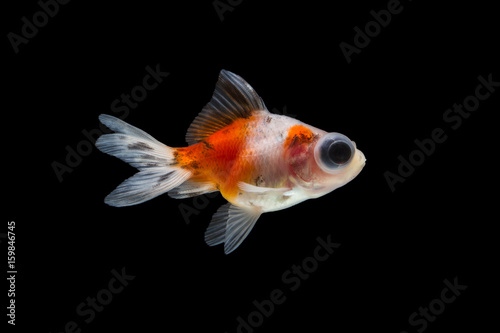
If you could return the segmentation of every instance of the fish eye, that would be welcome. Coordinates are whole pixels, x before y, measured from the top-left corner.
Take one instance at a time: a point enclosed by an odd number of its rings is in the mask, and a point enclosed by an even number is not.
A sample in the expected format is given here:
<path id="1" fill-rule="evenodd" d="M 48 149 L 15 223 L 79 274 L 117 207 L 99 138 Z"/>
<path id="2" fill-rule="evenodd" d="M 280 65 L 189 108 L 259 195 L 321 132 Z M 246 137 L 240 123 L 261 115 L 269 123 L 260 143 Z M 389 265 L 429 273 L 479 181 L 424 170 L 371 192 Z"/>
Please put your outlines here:
<path id="1" fill-rule="evenodd" d="M 334 173 L 342 169 L 350 163 L 355 153 L 355 147 L 351 140 L 345 136 L 339 133 L 329 133 L 321 137 L 315 148 L 315 159 L 322 170 L 328 173 Z"/>

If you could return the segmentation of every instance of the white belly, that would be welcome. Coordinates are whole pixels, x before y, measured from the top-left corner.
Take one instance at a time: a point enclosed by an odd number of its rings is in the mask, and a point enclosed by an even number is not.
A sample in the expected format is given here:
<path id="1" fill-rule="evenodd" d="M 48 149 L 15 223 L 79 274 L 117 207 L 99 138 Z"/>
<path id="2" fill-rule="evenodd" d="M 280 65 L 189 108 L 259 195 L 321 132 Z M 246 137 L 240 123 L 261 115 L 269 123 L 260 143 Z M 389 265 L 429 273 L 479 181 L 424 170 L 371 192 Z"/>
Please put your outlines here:
<path id="1" fill-rule="evenodd" d="M 267 212 L 276 211 L 288 208 L 304 201 L 311 197 L 298 187 L 295 187 L 292 192 L 272 191 L 264 193 L 260 193 L 240 192 L 234 203 L 243 206 L 256 206 L 263 212 Z"/>

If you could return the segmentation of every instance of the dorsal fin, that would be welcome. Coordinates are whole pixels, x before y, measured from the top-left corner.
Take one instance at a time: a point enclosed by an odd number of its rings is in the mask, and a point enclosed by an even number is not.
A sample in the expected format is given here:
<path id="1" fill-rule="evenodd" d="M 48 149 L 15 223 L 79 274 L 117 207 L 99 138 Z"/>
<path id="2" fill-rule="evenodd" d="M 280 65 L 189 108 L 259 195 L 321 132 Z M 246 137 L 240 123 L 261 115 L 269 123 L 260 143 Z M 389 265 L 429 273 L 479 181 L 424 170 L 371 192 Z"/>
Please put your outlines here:
<path id="1" fill-rule="evenodd" d="M 189 127 L 186 136 L 186 140 L 189 145 L 195 144 L 228 125 L 238 118 L 246 118 L 250 117 L 253 111 L 262 110 L 267 111 L 263 101 L 251 86 L 243 79 L 239 76 L 226 70 L 221 70 L 217 84 L 211 100 L 202 110 Z"/>

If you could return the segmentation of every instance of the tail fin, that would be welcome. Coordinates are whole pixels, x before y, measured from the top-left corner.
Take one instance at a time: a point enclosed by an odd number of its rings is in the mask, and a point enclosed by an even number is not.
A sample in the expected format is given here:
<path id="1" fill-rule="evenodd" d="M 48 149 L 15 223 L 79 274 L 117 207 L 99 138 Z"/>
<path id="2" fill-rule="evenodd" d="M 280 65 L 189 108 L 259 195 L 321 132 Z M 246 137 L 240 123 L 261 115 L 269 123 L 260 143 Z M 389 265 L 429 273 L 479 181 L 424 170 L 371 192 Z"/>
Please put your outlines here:
<path id="1" fill-rule="evenodd" d="M 171 190 L 179 186 L 191 177 L 191 171 L 179 167 L 173 154 L 175 149 L 161 143 L 145 132 L 115 117 L 103 114 L 99 116 L 101 122 L 116 133 L 102 135 L 96 142 L 96 147 L 105 153 L 115 156 L 137 168 L 139 172 L 122 183 L 104 199 L 106 204 L 118 207 L 139 204 Z"/>

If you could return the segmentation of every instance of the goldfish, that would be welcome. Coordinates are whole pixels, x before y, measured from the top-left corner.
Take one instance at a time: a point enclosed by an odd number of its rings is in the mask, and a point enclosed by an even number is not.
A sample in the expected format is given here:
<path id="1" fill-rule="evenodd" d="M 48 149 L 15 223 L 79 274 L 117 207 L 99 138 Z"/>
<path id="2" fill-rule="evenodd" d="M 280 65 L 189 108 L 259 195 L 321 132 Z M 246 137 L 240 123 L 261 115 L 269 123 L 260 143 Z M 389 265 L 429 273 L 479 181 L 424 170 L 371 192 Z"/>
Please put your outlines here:
<path id="1" fill-rule="evenodd" d="M 123 182 L 104 199 L 106 204 L 118 207 L 136 205 L 166 193 L 173 198 L 182 199 L 217 191 L 228 201 L 216 211 L 205 233 L 205 240 L 209 247 L 224 243 L 224 252 L 228 254 L 234 251 L 246 238 L 262 214 L 289 208 L 306 200 L 320 197 L 346 184 L 358 175 L 365 165 L 365 156 L 347 136 L 336 132 L 327 132 L 290 117 L 269 112 L 262 99 L 244 79 L 229 71 L 221 70 L 214 92 L 210 101 L 195 118 L 189 127 L 185 136 L 188 146 L 175 148 L 165 145 L 145 132 L 115 117 L 103 114 L 99 116 L 100 121 L 115 133 L 102 135 L 96 142 L 97 148 L 128 163 L 139 171 Z"/>

